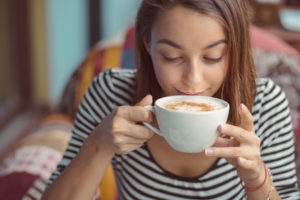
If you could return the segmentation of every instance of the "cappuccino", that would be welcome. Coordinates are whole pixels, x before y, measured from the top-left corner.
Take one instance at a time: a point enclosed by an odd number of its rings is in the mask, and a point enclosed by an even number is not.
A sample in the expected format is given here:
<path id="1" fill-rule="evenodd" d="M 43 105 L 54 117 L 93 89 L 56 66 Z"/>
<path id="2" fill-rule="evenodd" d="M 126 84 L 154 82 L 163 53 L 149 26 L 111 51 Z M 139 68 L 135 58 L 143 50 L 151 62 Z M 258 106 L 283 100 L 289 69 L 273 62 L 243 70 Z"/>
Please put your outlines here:
<path id="1" fill-rule="evenodd" d="M 227 121 L 229 110 L 229 105 L 226 101 L 212 97 L 204 96 L 188 96 L 181 95 L 179 96 L 170 96 L 161 98 L 155 101 L 155 106 L 147 105 L 146 108 L 150 110 L 155 114 L 158 125 L 158 128 L 151 125 L 145 122 L 143 124 L 159 135 L 165 138 L 169 145 L 178 151 L 188 153 L 198 153 L 203 151 L 207 147 L 213 145 L 219 136 L 218 127 L 221 124 Z"/>
<path id="2" fill-rule="evenodd" d="M 164 106 L 166 109 L 178 111 L 187 112 L 199 112 L 212 111 L 220 109 L 223 107 L 221 103 L 217 102 L 209 102 L 211 101 L 203 102 L 190 101 L 184 100 L 186 101 L 182 101 L 170 103 L 165 104 Z"/>

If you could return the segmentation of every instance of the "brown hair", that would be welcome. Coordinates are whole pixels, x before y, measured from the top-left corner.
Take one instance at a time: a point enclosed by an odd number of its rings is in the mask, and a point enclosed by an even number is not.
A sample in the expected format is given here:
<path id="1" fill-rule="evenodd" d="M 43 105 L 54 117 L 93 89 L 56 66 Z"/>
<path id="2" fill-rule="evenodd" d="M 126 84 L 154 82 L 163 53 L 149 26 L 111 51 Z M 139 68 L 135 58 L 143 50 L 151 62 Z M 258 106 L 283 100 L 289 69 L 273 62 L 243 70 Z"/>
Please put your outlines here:
<path id="1" fill-rule="evenodd" d="M 249 22 L 245 0 L 143 0 L 137 15 L 136 22 L 135 60 L 137 68 L 137 91 L 135 101 L 136 102 L 143 98 L 146 94 L 151 94 L 155 100 L 159 98 L 162 90 L 156 79 L 151 58 L 146 49 L 144 42 L 145 39 L 150 41 L 152 27 L 160 13 L 179 5 L 196 11 L 203 14 L 212 16 L 220 22 L 224 27 L 228 44 L 228 55 L 229 65 L 226 77 L 222 85 L 214 96 L 229 102 L 230 106 L 229 122 L 236 125 L 240 124 L 240 117 L 238 111 L 239 103 L 243 103 L 251 110 L 256 94 L 256 81 L 255 83 L 256 74 L 251 52 L 249 29 Z"/>

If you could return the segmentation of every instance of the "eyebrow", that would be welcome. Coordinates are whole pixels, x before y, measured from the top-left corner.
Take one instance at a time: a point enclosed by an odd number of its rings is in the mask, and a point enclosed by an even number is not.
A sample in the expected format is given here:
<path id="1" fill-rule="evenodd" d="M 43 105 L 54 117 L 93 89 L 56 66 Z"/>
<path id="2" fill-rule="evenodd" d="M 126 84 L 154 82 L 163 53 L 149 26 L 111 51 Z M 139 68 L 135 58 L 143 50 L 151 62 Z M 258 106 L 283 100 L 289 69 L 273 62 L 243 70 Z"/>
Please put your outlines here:
<path id="1" fill-rule="evenodd" d="M 171 46 L 175 48 L 182 49 L 182 47 L 174 42 L 168 39 L 161 39 L 157 41 L 157 44 L 166 44 Z"/>
<path id="2" fill-rule="evenodd" d="M 161 39 L 157 41 L 157 44 L 166 44 L 171 46 L 175 48 L 182 49 L 182 47 L 178 44 L 168 39 Z M 227 44 L 227 40 L 223 39 L 219 40 L 203 48 L 204 50 L 212 48 L 218 45 L 223 43 Z"/>
<path id="3" fill-rule="evenodd" d="M 218 45 L 223 43 L 227 44 L 227 40 L 223 39 L 222 39 L 220 40 L 219 40 L 203 48 L 203 49 L 207 49 L 212 48 Z"/>

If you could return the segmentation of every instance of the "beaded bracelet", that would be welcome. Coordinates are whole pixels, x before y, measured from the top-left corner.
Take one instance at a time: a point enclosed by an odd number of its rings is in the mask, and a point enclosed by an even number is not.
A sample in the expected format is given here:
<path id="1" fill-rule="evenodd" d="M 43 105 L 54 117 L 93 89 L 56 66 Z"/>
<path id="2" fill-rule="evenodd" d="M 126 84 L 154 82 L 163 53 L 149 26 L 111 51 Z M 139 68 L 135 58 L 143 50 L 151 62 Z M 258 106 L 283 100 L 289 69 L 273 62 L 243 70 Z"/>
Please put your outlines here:
<path id="1" fill-rule="evenodd" d="M 268 194 L 268 196 L 266 200 L 271 200 L 271 195 L 274 189 L 273 181 L 273 177 L 269 169 L 268 168 L 268 172 L 271 182 L 271 186 L 270 190 Z"/>

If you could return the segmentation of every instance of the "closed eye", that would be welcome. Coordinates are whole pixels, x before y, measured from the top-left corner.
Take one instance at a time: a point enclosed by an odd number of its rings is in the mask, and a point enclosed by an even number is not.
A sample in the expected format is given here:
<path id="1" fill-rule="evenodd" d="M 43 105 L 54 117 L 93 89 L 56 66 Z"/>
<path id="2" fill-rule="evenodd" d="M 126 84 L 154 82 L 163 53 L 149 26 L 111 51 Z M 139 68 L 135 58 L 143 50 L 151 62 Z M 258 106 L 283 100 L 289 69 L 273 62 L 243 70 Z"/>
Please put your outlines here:
<path id="1" fill-rule="evenodd" d="M 205 60 L 209 62 L 216 63 L 221 61 L 223 57 L 224 56 L 222 56 L 218 58 L 214 58 L 204 57 Z"/>
<path id="2" fill-rule="evenodd" d="M 163 58 L 167 61 L 173 62 L 178 60 L 182 58 L 180 57 L 168 57 L 164 55 L 163 54 Z"/>

